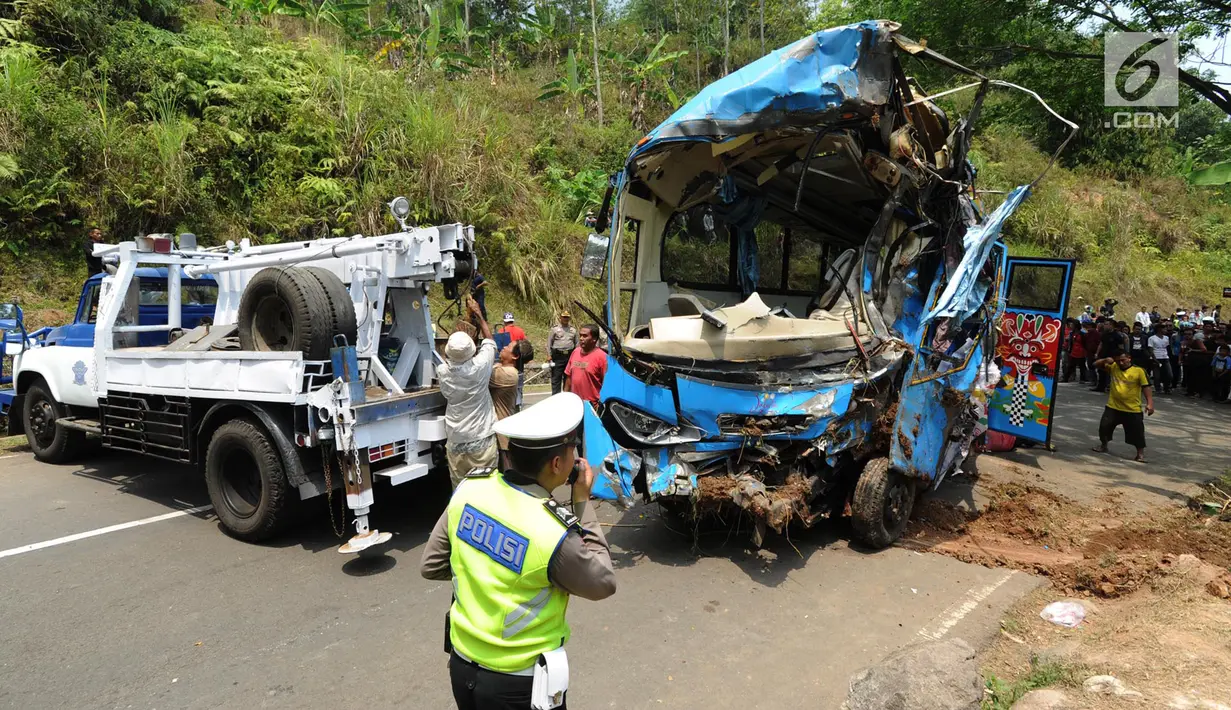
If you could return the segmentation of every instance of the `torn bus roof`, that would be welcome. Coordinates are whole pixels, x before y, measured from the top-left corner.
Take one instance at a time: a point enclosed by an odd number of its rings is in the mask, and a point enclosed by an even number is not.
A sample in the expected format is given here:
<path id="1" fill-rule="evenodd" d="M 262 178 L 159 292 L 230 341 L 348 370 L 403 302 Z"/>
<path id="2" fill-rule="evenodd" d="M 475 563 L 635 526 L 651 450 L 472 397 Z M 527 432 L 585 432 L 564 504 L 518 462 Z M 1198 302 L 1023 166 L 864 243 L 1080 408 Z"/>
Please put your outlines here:
<path id="1" fill-rule="evenodd" d="M 657 127 L 638 146 L 630 158 L 655 149 L 660 143 L 683 139 L 719 141 L 727 137 L 788 125 L 809 126 L 836 118 L 843 112 L 870 113 L 872 107 L 889 102 L 892 71 L 892 35 L 899 25 L 886 21 L 866 21 L 856 24 L 820 31 L 781 48 L 709 85 Z"/>

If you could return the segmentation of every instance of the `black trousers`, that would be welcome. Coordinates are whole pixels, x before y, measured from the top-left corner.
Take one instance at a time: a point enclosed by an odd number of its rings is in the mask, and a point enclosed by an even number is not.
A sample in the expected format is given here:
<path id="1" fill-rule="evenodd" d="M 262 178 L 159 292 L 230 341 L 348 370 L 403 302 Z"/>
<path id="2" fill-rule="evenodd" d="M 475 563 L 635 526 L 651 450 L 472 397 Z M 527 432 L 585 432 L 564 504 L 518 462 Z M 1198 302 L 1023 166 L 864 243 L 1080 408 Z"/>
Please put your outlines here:
<path id="1" fill-rule="evenodd" d="M 1104 411 L 1099 424 L 1099 439 L 1104 446 L 1111 441 L 1116 426 L 1123 426 L 1125 443 L 1141 449 L 1146 447 L 1145 437 L 1144 418 L 1142 412 L 1127 412 L 1114 409 L 1108 406 Z"/>
<path id="2" fill-rule="evenodd" d="M 494 672 L 462 659 L 455 654 L 451 654 L 449 664 L 451 685 L 454 698 L 459 710 L 529 710 L 531 706 L 532 676 L 515 676 Z M 567 710 L 567 699 L 565 701 L 560 710 Z"/>
<path id="3" fill-rule="evenodd" d="M 1213 377 L 1213 397 L 1215 401 L 1221 401 L 1226 400 L 1231 392 L 1231 373 L 1225 373 Z"/>
<path id="4" fill-rule="evenodd" d="M 1067 383 L 1071 381 L 1072 376 L 1075 369 L 1079 371 L 1080 379 L 1080 383 L 1085 383 L 1088 378 L 1087 365 L 1085 357 L 1079 358 L 1069 356 L 1064 371 L 1062 381 Z"/>
<path id="5" fill-rule="evenodd" d="M 551 355 L 551 378 L 552 394 L 556 394 L 562 391 L 564 377 L 564 373 L 570 354 L 558 354 L 553 352 Z"/>
<path id="6" fill-rule="evenodd" d="M 1156 388 L 1161 387 L 1164 392 L 1171 392 L 1173 377 L 1170 359 L 1158 359 L 1154 361 L 1154 368 L 1151 376 Z"/>
<path id="7" fill-rule="evenodd" d="M 1104 368 L 1097 368 L 1096 391 L 1101 392 L 1107 392 L 1110 382 L 1110 373 Z"/>

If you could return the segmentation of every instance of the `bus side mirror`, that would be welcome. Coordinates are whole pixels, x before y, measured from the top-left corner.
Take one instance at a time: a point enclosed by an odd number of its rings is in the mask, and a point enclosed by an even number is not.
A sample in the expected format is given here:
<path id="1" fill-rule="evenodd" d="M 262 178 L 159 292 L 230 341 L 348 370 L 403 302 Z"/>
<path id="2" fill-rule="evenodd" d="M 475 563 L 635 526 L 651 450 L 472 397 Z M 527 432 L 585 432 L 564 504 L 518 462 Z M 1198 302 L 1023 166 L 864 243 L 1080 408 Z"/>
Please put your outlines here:
<path id="1" fill-rule="evenodd" d="M 16 324 L 22 324 L 23 320 L 23 312 L 19 305 L 15 302 L 0 303 L 0 321 L 12 321 Z"/>
<path id="2" fill-rule="evenodd" d="M 580 269 L 580 275 L 584 278 L 594 280 L 601 280 L 604 274 L 610 238 L 596 233 L 590 233 L 583 251 Z"/>

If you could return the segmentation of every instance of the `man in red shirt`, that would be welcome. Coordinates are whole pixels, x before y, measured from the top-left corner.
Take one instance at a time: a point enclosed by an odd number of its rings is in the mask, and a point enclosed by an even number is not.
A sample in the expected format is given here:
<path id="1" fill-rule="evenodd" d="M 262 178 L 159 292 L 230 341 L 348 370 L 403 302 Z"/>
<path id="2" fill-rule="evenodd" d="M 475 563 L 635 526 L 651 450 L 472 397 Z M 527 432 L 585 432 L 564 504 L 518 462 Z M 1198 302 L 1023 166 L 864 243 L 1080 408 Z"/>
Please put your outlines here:
<path id="1" fill-rule="evenodd" d="M 505 326 L 505 332 L 511 335 L 510 342 L 526 339 L 525 331 L 519 326 L 515 324 L 515 319 L 513 313 L 505 312 L 503 319 Z"/>
<path id="2" fill-rule="evenodd" d="M 607 354 L 596 347 L 598 340 L 598 327 L 588 323 L 579 330 L 579 347 L 574 350 L 570 356 L 564 372 L 564 391 L 574 393 L 582 399 L 597 405 L 599 401 L 599 395 L 607 369 Z"/>

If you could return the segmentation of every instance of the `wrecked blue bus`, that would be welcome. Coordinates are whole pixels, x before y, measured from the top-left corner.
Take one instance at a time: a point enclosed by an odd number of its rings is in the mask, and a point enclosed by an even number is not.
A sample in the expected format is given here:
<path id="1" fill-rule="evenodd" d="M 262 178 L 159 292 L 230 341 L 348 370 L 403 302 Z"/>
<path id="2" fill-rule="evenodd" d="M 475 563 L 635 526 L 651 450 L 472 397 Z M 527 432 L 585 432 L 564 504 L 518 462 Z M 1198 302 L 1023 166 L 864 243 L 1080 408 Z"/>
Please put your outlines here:
<path id="1" fill-rule="evenodd" d="M 599 474 L 594 494 L 620 502 L 656 501 L 683 514 L 749 518 L 756 544 L 768 533 L 848 513 L 857 537 L 870 546 L 885 547 L 903 532 L 918 490 L 938 483 L 963 462 L 974 438 L 989 427 L 1045 444 L 1049 443 L 1060 339 L 1074 263 L 1066 260 L 1011 258 L 1001 237 L 1002 226 L 1031 191 L 1033 183 L 998 194 L 996 207 L 986 211 L 968 155 L 974 123 L 990 89 L 1026 89 L 987 78 L 900 34 L 892 21 L 871 21 L 813 33 L 709 85 L 635 145 L 610 187 L 582 260 L 582 276 L 606 279 L 606 307 L 599 320 L 609 339 L 609 367 L 598 405 L 585 414 L 584 455 Z M 907 58 L 945 69 L 965 83 L 930 95 L 906 73 Z M 938 96 L 959 91 L 973 94 L 966 115 L 950 116 L 935 103 Z"/>

